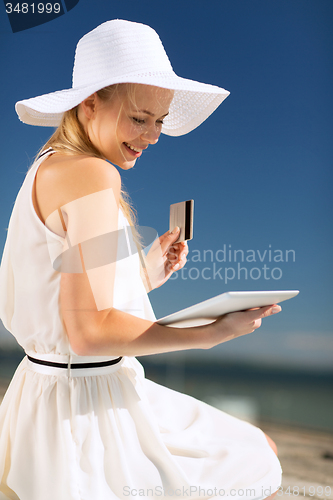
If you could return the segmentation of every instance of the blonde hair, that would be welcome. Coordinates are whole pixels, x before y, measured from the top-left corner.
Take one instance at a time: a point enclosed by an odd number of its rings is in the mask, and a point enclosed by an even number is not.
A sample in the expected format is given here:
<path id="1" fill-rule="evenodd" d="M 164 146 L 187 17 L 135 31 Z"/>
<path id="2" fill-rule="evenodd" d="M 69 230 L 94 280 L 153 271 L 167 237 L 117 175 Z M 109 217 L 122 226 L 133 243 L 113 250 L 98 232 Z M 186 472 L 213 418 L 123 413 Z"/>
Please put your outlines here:
<path id="1" fill-rule="evenodd" d="M 38 152 L 35 159 L 46 149 L 50 147 L 57 152 L 68 155 L 88 155 L 102 159 L 106 159 L 98 149 L 91 142 L 78 118 L 78 110 L 79 104 L 77 106 L 64 113 L 60 124 L 53 134 Z M 104 101 L 111 101 L 117 93 L 125 91 L 126 95 L 133 101 L 135 89 L 133 84 L 115 84 L 97 91 L 98 97 Z M 122 185 L 120 196 L 120 206 L 130 225 L 135 227 L 137 220 L 136 212 L 132 205 L 129 195 Z M 140 240 L 139 236 L 135 230 L 134 235 Z"/>

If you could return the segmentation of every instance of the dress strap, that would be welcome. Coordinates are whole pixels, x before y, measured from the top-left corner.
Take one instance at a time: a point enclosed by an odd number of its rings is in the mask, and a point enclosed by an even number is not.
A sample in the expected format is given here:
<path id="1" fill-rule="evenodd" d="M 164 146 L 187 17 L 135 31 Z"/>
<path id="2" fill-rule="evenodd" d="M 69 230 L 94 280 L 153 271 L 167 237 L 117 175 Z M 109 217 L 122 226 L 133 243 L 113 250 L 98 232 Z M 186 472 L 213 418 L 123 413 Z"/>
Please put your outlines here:
<path id="1" fill-rule="evenodd" d="M 37 158 L 37 160 L 38 160 L 46 154 L 50 152 L 55 152 L 52 147 L 50 147 L 40 153 Z"/>

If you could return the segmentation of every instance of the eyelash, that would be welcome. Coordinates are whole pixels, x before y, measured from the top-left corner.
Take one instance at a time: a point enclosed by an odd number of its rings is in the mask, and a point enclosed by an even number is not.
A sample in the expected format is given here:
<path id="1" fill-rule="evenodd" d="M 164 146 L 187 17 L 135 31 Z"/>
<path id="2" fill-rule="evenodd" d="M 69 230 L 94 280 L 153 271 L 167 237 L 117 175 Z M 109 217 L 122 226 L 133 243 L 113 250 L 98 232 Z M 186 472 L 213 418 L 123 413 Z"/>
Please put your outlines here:
<path id="1" fill-rule="evenodd" d="M 135 117 L 132 117 L 133 121 L 141 125 L 143 125 L 145 122 L 145 120 L 139 119 Z M 157 123 L 162 124 L 164 123 L 163 120 L 157 120 Z"/>
<path id="2" fill-rule="evenodd" d="M 137 117 L 132 117 L 133 121 L 139 124 L 143 124 L 145 123 L 144 120 L 136 118 Z"/>

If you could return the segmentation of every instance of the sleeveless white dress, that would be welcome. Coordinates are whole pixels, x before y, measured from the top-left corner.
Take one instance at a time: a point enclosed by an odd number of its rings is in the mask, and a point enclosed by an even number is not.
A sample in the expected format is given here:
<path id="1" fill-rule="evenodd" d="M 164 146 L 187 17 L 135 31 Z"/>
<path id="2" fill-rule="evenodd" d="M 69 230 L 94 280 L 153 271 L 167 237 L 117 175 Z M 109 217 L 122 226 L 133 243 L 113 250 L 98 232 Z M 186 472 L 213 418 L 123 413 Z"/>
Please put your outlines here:
<path id="1" fill-rule="evenodd" d="M 199 499 L 231 497 L 235 500 L 261 500 L 276 491 L 281 483 L 281 466 L 261 430 L 193 398 L 157 384 L 145 378 L 143 367 L 135 357 L 123 357 L 119 363 L 104 367 L 71 370 L 40 365 L 30 361 L 26 356 L 18 366 L 0 407 L 0 500 L 112 500 L 138 497 L 148 499 L 167 497 Z M 63 239 L 45 227 L 35 212 L 32 200 L 33 183 L 38 167 L 53 152 L 51 148 L 39 158 L 28 171 L 13 208 L 0 268 L 0 318 L 29 356 L 37 359 L 63 363 L 98 362 L 117 357 L 78 357 L 71 349 L 62 319 L 59 299 L 61 274 L 51 265 L 50 252 L 61 252 Z M 123 259 L 117 267 L 115 285 L 115 307 L 146 319 L 156 320 L 140 277 L 139 258 L 136 254 Z M 120 210 L 119 227 L 129 224 Z"/>

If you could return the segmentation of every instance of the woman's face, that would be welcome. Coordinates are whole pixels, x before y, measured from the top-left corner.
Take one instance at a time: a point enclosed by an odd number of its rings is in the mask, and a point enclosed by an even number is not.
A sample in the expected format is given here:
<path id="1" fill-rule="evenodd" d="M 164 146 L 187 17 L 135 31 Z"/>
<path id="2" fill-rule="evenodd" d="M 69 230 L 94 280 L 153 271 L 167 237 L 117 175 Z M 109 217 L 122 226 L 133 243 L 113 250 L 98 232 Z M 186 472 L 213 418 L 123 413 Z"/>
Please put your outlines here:
<path id="1" fill-rule="evenodd" d="M 129 97 L 125 84 L 117 94 L 109 101 L 102 101 L 96 93 L 85 101 L 92 99 L 91 113 L 85 122 L 86 130 L 91 141 L 100 152 L 112 163 L 125 170 L 132 168 L 142 153 L 149 145 L 157 143 L 164 119 L 168 113 L 173 96 L 173 91 L 146 85 L 135 85 L 133 98 Z"/>

